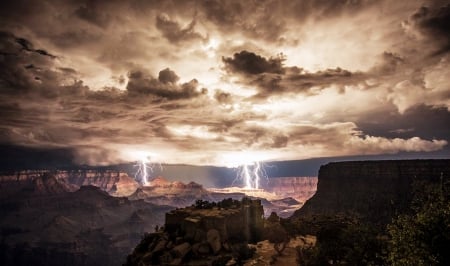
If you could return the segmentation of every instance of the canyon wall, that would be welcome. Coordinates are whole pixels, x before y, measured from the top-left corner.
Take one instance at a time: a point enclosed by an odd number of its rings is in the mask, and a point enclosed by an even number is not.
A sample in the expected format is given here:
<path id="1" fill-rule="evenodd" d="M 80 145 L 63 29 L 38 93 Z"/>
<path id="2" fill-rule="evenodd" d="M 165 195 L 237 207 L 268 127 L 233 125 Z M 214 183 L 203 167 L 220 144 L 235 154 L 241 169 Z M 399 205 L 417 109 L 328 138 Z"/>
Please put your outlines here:
<path id="1" fill-rule="evenodd" d="M 269 178 L 266 184 L 263 181 L 263 188 L 268 191 L 284 197 L 291 197 L 295 199 L 301 203 L 303 203 L 307 200 L 313 196 L 316 191 L 317 187 L 317 177 L 279 177 L 275 178 Z"/>
<path id="2" fill-rule="evenodd" d="M 450 160 L 397 160 L 395 161 L 363 161 L 330 163 L 321 167 L 319 171 L 317 190 L 316 194 L 304 204 L 300 210 L 296 211 L 293 217 L 309 217 L 317 215 L 339 215 L 352 216 L 379 223 L 387 223 L 395 213 L 404 211 L 407 207 L 412 196 L 411 185 L 414 179 L 423 179 L 438 182 L 442 179 L 448 179 L 450 175 Z"/>
<path id="3" fill-rule="evenodd" d="M 127 173 L 115 170 L 102 170 L 84 169 L 82 170 L 26 170 L 8 173 L 0 174 L 0 187 L 5 186 L 12 187 L 16 185 L 23 185 L 30 184 L 45 174 L 51 174 L 57 178 L 58 180 L 71 185 L 77 188 L 89 185 L 96 186 L 109 193 L 116 196 L 124 196 L 132 194 L 136 190 L 139 185 L 133 178 L 129 177 Z"/>

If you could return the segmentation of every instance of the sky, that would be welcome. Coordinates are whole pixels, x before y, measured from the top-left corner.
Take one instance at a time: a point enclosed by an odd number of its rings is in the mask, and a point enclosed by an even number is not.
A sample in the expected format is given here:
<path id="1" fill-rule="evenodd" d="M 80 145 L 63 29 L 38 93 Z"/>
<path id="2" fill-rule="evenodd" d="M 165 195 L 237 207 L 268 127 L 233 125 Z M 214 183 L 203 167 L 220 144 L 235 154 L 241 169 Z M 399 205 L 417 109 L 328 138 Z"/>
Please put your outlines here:
<path id="1" fill-rule="evenodd" d="M 67 152 L 71 155 L 61 156 L 78 164 L 105 165 L 137 160 L 147 157 L 156 163 L 233 166 L 259 161 L 281 161 L 344 156 L 401 155 L 412 154 L 416 157 L 450 157 L 450 1 L 293 0 L 233 1 L 152 1 L 136 0 L 80 1 L 70 0 L 36 1 L 9 0 L 0 2 L 0 146 L 9 152 L 23 149 Z"/>

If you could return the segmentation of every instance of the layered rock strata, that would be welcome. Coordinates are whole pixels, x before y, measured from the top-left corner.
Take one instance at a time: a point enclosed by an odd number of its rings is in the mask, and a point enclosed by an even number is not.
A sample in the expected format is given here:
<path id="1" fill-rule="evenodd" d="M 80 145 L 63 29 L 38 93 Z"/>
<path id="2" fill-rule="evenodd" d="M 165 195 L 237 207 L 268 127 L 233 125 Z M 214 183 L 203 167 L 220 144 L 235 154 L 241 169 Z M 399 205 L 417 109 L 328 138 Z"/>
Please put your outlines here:
<path id="1" fill-rule="evenodd" d="M 321 167 L 319 171 L 317 191 L 315 195 L 305 203 L 303 207 L 295 213 L 293 217 L 310 217 L 316 215 L 324 215 L 328 216 L 339 215 L 350 217 L 361 218 L 368 221 L 384 224 L 389 222 L 394 215 L 405 210 L 409 205 L 412 195 L 411 186 L 414 180 L 428 180 L 436 182 L 450 178 L 450 160 L 393 160 L 391 161 L 366 161 L 330 163 Z"/>

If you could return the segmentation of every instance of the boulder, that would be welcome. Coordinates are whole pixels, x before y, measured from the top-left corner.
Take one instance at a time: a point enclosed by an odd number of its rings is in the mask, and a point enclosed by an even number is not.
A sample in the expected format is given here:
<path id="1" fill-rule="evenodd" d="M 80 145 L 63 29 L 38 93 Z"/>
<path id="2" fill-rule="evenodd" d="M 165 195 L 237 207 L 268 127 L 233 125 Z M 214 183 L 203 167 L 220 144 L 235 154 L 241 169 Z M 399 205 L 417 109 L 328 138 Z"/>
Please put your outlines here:
<path id="1" fill-rule="evenodd" d="M 182 265 L 182 258 L 177 258 L 173 259 L 170 263 L 170 265 Z"/>
<path id="2" fill-rule="evenodd" d="M 233 258 L 227 262 L 226 265 L 227 266 L 232 266 L 237 265 L 237 263 L 235 259 Z"/>
<path id="3" fill-rule="evenodd" d="M 158 242 L 153 250 L 153 252 L 157 252 L 161 251 L 165 249 L 167 244 L 168 244 L 168 241 L 164 239 L 160 239 L 159 242 Z"/>
<path id="4" fill-rule="evenodd" d="M 194 238 L 194 242 L 201 242 L 207 239 L 207 235 L 204 231 L 200 229 L 196 229 L 195 231 Z"/>
<path id="5" fill-rule="evenodd" d="M 198 256 L 199 254 L 199 248 L 201 244 L 200 243 L 196 243 L 192 245 L 192 251 L 194 254 L 194 255 Z"/>
<path id="6" fill-rule="evenodd" d="M 176 258 L 184 258 L 185 255 L 191 250 L 191 246 L 189 243 L 185 242 L 185 243 L 175 246 L 171 251 L 171 254 Z"/>
<path id="7" fill-rule="evenodd" d="M 215 229 L 209 229 L 207 233 L 207 241 L 211 247 L 214 254 L 216 254 L 220 251 L 222 246 L 221 244 L 221 240 L 219 231 Z"/>
<path id="8" fill-rule="evenodd" d="M 145 254 L 144 254 L 142 258 L 142 261 L 145 263 L 150 264 L 152 260 L 153 253 L 149 252 Z"/>
<path id="9" fill-rule="evenodd" d="M 231 251 L 232 250 L 230 244 L 226 241 L 225 241 L 222 246 L 223 246 L 224 250 L 227 251 Z"/>
<path id="10" fill-rule="evenodd" d="M 181 237 L 176 237 L 175 242 L 176 245 L 178 245 L 184 242 L 184 239 Z"/>
<path id="11" fill-rule="evenodd" d="M 208 242 L 203 242 L 199 244 L 197 251 L 199 254 L 204 255 L 210 254 L 211 250 L 210 245 L 209 246 Z"/>
<path id="12" fill-rule="evenodd" d="M 174 247 L 174 243 L 171 241 L 167 243 L 166 248 L 170 250 L 171 249 Z"/>

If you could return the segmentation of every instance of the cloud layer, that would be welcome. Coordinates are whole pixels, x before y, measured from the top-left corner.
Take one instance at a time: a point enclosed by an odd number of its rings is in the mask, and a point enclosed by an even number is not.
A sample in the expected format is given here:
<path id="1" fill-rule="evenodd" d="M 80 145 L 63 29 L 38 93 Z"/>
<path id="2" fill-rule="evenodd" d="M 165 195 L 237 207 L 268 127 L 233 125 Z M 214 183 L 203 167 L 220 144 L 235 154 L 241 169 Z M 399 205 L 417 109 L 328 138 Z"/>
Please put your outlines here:
<path id="1" fill-rule="evenodd" d="M 49 148 L 69 148 L 75 151 L 77 163 L 104 164 L 134 160 L 147 155 L 155 161 L 170 163 L 233 165 L 259 160 L 282 160 L 349 155 L 390 154 L 401 152 L 428 152 L 447 150 L 450 133 L 450 5 L 445 1 L 410 1 L 403 3 L 388 1 L 158 1 L 48 1 L 31 3 L 18 1 L 3 1 L 0 5 L 0 144 Z"/>

